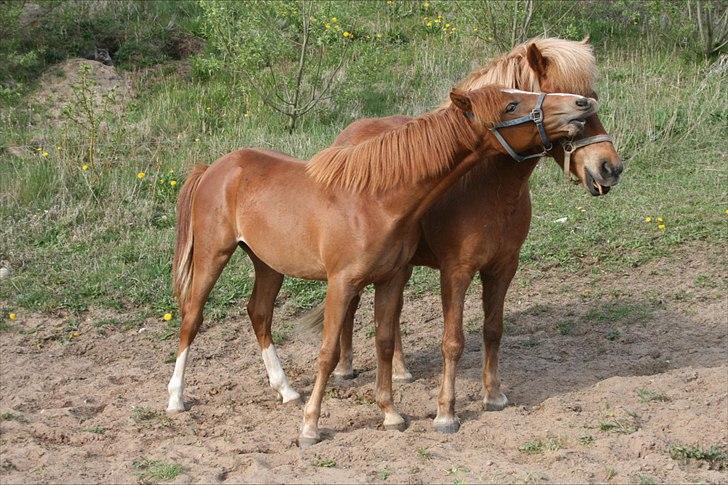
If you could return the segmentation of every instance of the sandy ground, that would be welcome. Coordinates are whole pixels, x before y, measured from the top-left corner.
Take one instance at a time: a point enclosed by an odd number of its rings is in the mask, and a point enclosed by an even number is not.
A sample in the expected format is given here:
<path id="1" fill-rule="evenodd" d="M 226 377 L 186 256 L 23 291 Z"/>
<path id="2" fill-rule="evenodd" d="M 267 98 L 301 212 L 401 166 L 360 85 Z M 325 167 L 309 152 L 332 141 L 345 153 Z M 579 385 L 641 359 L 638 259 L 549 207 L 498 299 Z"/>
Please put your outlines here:
<path id="1" fill-rule="evenodd" d="M 395 402 L 410 424 L 406 432 L 384 431 L 373 397 L 375 356 L 371 328 L 371 295 L 365 298 L 358 314 L 354 366 L 361 372 L 354 381 L 331 384 L 322 410 L 323 442 L 301 452 L 294 444 L 302 412 L 297 406 L 279 404 L 268 384 L 247 316 L 205 324 L 193 347 L 187 382 L 188 412 L 168 418 L 164 413 L 176 334 L 165 340 L 165 322 L 148 321 L 144 331 L 94 327 L 93 313 L 72 333 L 63 317 L 21 318 L 0 335 L 0 483 L 160 481 L 140 459 L 179 464 L 183 470 L 172 482 L 607 482 L 728 482 L 726 461 L 682 460 L 671 458 L 671 447 L 693 445 L 728 449 L 728 312 L 726 296 L 725 250 L 694 246 L 661 260 L 627 272 L 570 274 L 562 270 L 519 272 L 507 302 L 507 327 L 502 348 L 501 371 L 505 392 L 513 403 L 502 412 L 484 412 L 481 399 L 481 352 L 479 283 L 474 283 L 468 295 L 466 313 L 466 348 L 459 370 L 457 410 L 463 425 L 455 435 L 441 435 L 432 430 L 441 361 L 439 348 L 441 313 L 438 295 L 408 296 L 403 317 L 408 364 L 416 381 L 395 387 Z M 312 386 L 318 342 L 293 334 L 278 347 L 293 386 L 307 396 Z M 279 325 L 291 317 L 283 305 L 277 313 Z"/>

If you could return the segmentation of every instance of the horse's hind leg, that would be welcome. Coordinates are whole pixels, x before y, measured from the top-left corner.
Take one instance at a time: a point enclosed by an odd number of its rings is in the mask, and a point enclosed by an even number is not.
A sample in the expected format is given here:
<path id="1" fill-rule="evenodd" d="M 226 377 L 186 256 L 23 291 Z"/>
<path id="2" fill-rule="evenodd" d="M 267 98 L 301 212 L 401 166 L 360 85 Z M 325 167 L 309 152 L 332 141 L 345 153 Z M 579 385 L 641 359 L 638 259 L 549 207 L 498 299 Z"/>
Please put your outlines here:
<path id="1" fill-rule="evenodd" d="M 353 329 L 354 317 L 360 301 L 360 295 L 356 295 L 350 304 L 343 324 L 340 340 L 340 349 L 339 362 L 333 372 L 333 376 L 343 379 L 353 379 L 355 375 L 353 368 L 353 355 L 352 351 Z"/>
<path id="2" fill-rule="evenodd" d="M 229 247 L 214 249 L 204 241 L 197 239 L 195 243 L 193 257 L 193 270 L 188 297 L 181 306 L 181 314 L 182 318 L 178 351 L 174 371 L 168 385 L 169 399 L 167 411 L 171 413 L 180 412 L 185 410 L 183 399 L 184 387 L 184 375 L 190 346 L 198 331 L 203 319 L 203 310 L 209 294 L 236 247 L 234 240 Z"/>
<path id="3" fill-rule="evenodd" d="M 516 270 L 518 262 L 516 256 L 515 260 L 507 262 L 492 270 L 481 270 L 480 274 L 483 286 L 483 302 L 484 316 L 483 335 L 485 356 L 484 357 L 483 378 L 484 404 L 486 411 L 500 411 L 508 405 L 508 398 L 500 391 L 500 380 L 498 371 L 499 351 L 503 328 L 503 319 L 504 301 L 508 288 Z"/>
<path id="4" fill-rule="evenodd" d="M 280 290 L 284 276 L 274 270 L 264 263 L 250 251 L 247 252 L 253 262 L 255 270 L 255 281 L 254 286 L 247 309 L 257 339 L 262 352 L 262 356 L 268 376 L 270 385 L 281 397 L 283 403 L 300 400 L 300 395 L 291 387 L 277 355 L 271 334 L 271 326 L 275 299 Z"/>

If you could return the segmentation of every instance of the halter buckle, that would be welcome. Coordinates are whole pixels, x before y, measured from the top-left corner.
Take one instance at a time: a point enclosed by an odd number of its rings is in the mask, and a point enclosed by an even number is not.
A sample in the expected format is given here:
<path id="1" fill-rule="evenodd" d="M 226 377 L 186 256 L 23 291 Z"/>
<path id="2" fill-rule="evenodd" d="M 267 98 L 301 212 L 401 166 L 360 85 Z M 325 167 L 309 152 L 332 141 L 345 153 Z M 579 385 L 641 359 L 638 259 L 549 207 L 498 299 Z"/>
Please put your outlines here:
<path id="1" fill-rule="evenodd" d="M 563 142 L 562 145 L 564 152 L 571 154 L 575 149 L 574 144 L 573 145 L 572 141 L 565 141 L 567 142 Z"/>
<path id="2" fill-rule="evenodd" d="M 543 112 L 541 108 L 534 108 L 531 112 L 531 119 L 536 123 L 541 123 L 543 120 Z"/>

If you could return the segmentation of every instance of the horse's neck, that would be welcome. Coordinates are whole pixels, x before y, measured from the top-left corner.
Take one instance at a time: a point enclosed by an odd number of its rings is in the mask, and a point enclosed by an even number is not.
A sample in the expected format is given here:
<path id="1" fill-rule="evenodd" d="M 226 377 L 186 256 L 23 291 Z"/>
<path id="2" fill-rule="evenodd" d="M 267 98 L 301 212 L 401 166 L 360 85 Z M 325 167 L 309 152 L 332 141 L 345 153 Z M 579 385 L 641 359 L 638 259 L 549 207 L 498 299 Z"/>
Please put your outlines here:
<path id="1" fill-rule="evenodd" d="M 423 180 L 411 186 L 403 187 L 394 191 L 391 196 L 386 198 L 386 202 L 391 212 L 400 220 L 405 223 L 418 221 L 436 201 L 442 195 L 451 187 L 467 172 L 474 167 L 489 153 L 489 149 L 483 148 L 475 152 L 460 146 L 453 157 L 453 163 L 438 176 Z"/>
<path id="2" fill-rule="evenodd" d="M 493 194 L 497 193 L 498 202 L 503 202 L 502 207 L 506 208 L 523 196 L 524 192 L 528 195 L 530 177 L 538 163 L 538 159 L 518 162 L 507 156 L 501 155 L 487 160 L 483 160 L 461 180 L 462 189 L 475 195 L 474 199 L 492 202 Z"/>

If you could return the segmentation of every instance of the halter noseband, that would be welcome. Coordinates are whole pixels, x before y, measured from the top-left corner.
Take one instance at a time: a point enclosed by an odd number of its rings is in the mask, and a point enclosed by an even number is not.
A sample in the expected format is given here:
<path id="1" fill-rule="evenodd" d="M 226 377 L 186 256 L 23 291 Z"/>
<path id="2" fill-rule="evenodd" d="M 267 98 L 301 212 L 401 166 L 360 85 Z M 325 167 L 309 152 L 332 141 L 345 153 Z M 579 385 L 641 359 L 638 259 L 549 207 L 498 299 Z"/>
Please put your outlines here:
<path id="1" fill-rule="evenodd" d="M 601 142 L 609 142 L 613 144 L 612 138 L 606 134 L 602 134 L 580 139 L 575 141 L 571 140 L 562 142 L 562 147 L 564 151 L 564 158 L 563 169 L 565 177 L 569 177 L 570 171 L 570 161 L 572 153 L 582 147 Z"/>
<path id="2" fill-rule="evenodd" d="M 491 130 L 499 142 L 512 158 L 518 162 L 522 162 L 534 158 L 539 158 L 544 156 L 551 150 L 553 146 L 546 133 L 543 122 L 544 117 L 542 107 L 545 98 L 547 94 L 541 92 L 531 113 L 512 120 L 502 121 L 492 126 Z M 529 155 L 520 155 L 512 148 L 498 131 L 499 128 L 505 128 L 531 122 L 535 123 L 541 139 L 543 152 Z"/>

